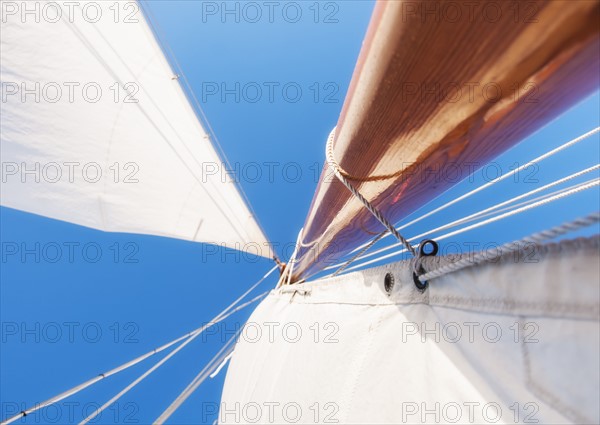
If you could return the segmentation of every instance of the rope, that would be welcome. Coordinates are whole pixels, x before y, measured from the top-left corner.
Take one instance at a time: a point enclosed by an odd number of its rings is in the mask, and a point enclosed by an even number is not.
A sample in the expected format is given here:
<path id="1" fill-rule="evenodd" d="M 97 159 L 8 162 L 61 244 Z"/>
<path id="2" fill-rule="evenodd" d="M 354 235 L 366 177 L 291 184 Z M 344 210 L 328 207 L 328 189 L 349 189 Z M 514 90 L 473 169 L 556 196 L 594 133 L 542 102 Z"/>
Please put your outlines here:
<path id="1" fill-rule="evenodd" d="M 590 172 L 600 169 L 600 165 L 595 165 L 562 178 L 538 188 L 514 197 L 490 207 L 441 226 L 430 230 L 415 237 L 409 238 L 409 242 L 434 232 L 443 230 L 472 221 L 478 218 L 489 216 L 492 211 L 503 211 L 500 207 L 513 203 L 518 200 L 528 197 L 532 195 L 581 176 Z M 380 235 L 364 247 L 345 264 L 341 263 L 326 267 L 324 270 L 334 269 L 334 268 L 342 266 L 344 270 L 349 264 L 357 260 L 368 258 L 401 245 L 397 243 L 379 249 L 366 255 L 362 255 L 384 236 Z M 563 192 L 578 185 L 577 185 L 538 198 L 534 198 L 533 202 L 545 198 L 552 195 Z M 514 205 L 516 207 L 528 204 L 528 202 Z M 336 276 L 339 272 L 334 273 Z"/>
<path id="2" fill-rule="evenodd" d="M 84 425 L 100 414 L 107 408 L 136 386 L 148 376 L 161 366 L 178 352 L 200 335 L 206 329 L 220 322 L 236 312 L 240 309 L 260 299 L 269 293 L 268 291 L 261 294 L 232 311 L 224 317 L 222 312 L 210 322 L 202 327 L 200 330 L 190 337 L 179 346 L 136 379 L 99 408 L 78 424 L 80 425 Z"/>
<path id="3" fill-rule="evenodd" d="M 1 423 L 3 425 L 9 424 L 36 411 L 58 402 L 85 389 L 99 381 L 133 366 L 148 358 L 165 350 L 180 341 L 189 337 L 199 330 L 197 329 L 149 352 L 107 372 L 101 373 L 95 377 L 64 392 L 41 403 L 37 404 L 33 407 L 25 410 Z"/>
<path id="4" fill-rule="evenodd" d="M 71 396 L 80 392 L 98 382 L 102 380 L 134 366 L 146 359 L 157 354 L 182 341 L 190 338 L 200 333 L 209 325 L 211 326 L 221 321 L 255 301 L 255 299 L 240 305 L 232 311 L 230 311 L 239 301 L 266 279 L 278 267 L 274 267 L 265 274 L 262 278 L 240 297 L 236 300 L 220 313 L 213 321 L 161 346 L 110 370 L 99 374 L 95 377 L 84 382 L 70 389 L 19 413 L 1 422 L 0 425 L 7 425 L 36 411 L 61 401 Z"/>
<path id="5" fill-rule="evenodd" d="M 580 136 L 565 143 L 560 146 L 541 155 L 521 166 L 504 175 L 498 177 L 456 198 L 401 226 L 397 228 L 400 231 L 427 218 L 479 192 L 524 170 L 529 167 L 550 157 L 582 141 L 599 132 L 600 132 L 600 127 L 596 127 L 596 128 Z M 362 249 L 367 243 L 356 248 L 356 250 Z"/>
<path id="6" fill-rule="evenodd" d="M 220 315 L 207 324 L 203 326 L 200 330 L 190 337 L 175 349 L 136 379 L 108 401 L 95 411 L 79 423 L 79 425 L 84 425 L 103 412 L 107 408 L 136 386 L 148 376 L 161 366 L 178 352 L 200 335 L 206 329 L 220 322 L 236 312 L 240 309 L 260 299 L 269 293 L 268 291 L 245 303 L 228 314 L 224 316 Z"/>
<path id="7" fill-rule="evenodd" d="M 99 408 L 80 422 L 79 425 L 84 425 L 104 411 L 108 407 L 129 391 L 136 386 L 143 380 L 161 366 L 183 348 L 190 343 L 206 329 L 210 326 L 206 324 L 201 330 L 190 337 L 170 353 L 140 376 Z"/>
<path id="8" fill-rule="evenodd" d="M 343 271 L 351 264 L 358 259 L 363 257 L 360 257 L 388 233 L 385 231 L 381 233 L 369 243 L 366 245 L 346 262 L 344 264 L 340 265 L 326 267 L 325 270 L 339 266 L 340 266 L 333 274 L 332 276 L 335 276 L 339 274 Z M 396 246 L 399 244 L 395 244 Z"/>
<path id="9" fill-rule="evenodd" d="M 600 185 L 600 179 L 594 179 L 592 181 L 578 185 L 570 189 L 562 191 L 556 195 L 550 196 L 536 202 L 528 203 L 524 206 L 479 222 L 445 234 L 434 238 L 437 241 L 443 240 L 456 235 L 461 234 L 474 229 L 509 217 L 549 203 L 554 201 L 594 187 Z M 386 259 L 400 254 L 407 251 L 403 249 L 353 266 L 346 269 L 346 271 L 354 270 Z M 422 234 L 423 235 L 429 234 L 429 232 Z M 331 274 L 326 277 L 332 276 Z"/>
<path id="10" fill-rule="evenodd" d="M 417 252 L 412 246 L 396 229 L 383 215 L 378 209 L 374 206 L 354 187 L 342 173 L 343 170 L 334 158 L 333 143 L 335 136 L 335 127 L 330 134 L 327 142 L 326 151 L 327 163 L 333 170 L 336 176 L 346 187 L 368 210 L 384 227 L 400 241 L 413 256 L 417 257 Z"/>
<path id="11" fill-rule="evenodd" d="M 422 282 L 478 264 L 487 261 L 491 261 L 505 254 L 521 250 L 525 244 L 538 243 L 546 240 L 553 239 L 563 234 L 587 227 L 600 221 L 600 212 L 596 212 L 585 217 L 557 226 L 545 231 L 537 233 L 517 241 L 507 243 L 499 247 L 476 253 L 472 258 L 465 258 L 453 263 L 446 265 L 424 274 L 418 277 Z"/>
<path id="12" fill-rule="evenodd" d="M 297 255 L 299 250 L 300 242 L 303 238 L 302 236 L 303 234 L 303 228 L 301 228 L 297 237 L 297 239 L 294 251 L 292 256 L 288 264 L 288 270 L 289 268 L 288 276 L 286 284 L 290 286 L 294 267 L 296 262 Z"/>
<path id="13" fill-rule="evenodd" d="M 153 423 L 155 424 L 163 424 L 193 393 L 216 369 L 224 366 L 224 359 L 231 356 L 235 347 L 233 343 L 237 338 L 242 329 L 241 327 L 227 342 L 219 351 L 188 385 L 179 395 L 161 414 Z"/>
<path id="14" fill-rule="evenodd" d="M 283 285 L 290 285 L 294 266 L 296 262 L 297 255 L 300 247 L 303 233 L 303 228 L 301 228 L 298 234 L 296 242 L 293 253 L 283 271 L 280 276 L 275 288 L 277 289 Z"/>
<path id="15" fill-rule="evenodd" d="M 228 355 L 224 357 L 219 366 L 210 374 L 210 378 L 212 379 L 216 377 L 224 367 L 229 361 L 233 355 L 233 351 L 231 351 Z"/>

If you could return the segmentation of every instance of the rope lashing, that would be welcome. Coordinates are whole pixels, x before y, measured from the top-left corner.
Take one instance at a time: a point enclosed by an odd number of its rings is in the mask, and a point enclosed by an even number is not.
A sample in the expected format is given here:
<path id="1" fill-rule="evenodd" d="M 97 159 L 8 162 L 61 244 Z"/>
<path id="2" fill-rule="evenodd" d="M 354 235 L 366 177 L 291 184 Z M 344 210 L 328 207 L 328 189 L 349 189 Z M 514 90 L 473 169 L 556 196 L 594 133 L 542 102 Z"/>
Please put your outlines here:
<path id="1" fill-rule="evenodd" d="M 326 147 L 326 159 L 328 164 L 333 170 L 335 175 L 344 185 L 365 207 L 390 233 L 400 241 L 413 256 L 417 257 L 418 253 L 406 238 L 403 237 L 396 229 L 383 215 L 378 209 L 374 206 L 351 184 L 346 176 L 347 174 L 335 159 L 333 149 L 333 143 L 335 136 L 335 127 L 331 132 L 328 139 Z"/>
<path id="2" fill-rule="evenodd" d="M 426 290 L 428 286 L 428 280 L 421 280 L 420 276 L 425 274 L 426 272 L 422 264 L 422 261 L 424 257 L 437 255 L 439 249 L 438 245 L 435 241 L 431 240 L 423 240 L 419 245 L 418 251 L 418 255 L 414 261 L 413 270 L 413 280 L 417 289 L 422 292 Z M 425 248 L 429 245 L 431 246 L 431 250 L 427 252 Z"/>

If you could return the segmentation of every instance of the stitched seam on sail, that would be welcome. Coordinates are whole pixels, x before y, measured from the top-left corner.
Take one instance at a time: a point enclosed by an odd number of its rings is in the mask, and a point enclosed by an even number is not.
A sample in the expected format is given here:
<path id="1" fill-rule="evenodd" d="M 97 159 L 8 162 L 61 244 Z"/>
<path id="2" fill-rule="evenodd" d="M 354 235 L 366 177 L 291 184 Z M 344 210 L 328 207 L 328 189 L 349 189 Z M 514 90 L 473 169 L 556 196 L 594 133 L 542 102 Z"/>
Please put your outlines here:
<path id="1" fill-rule="evenodd" d="M 526 383 L 526 387 L 537 397 L 548 405 L 552 409 L 576 423 L 591 423 L 595 422 L 581 415 L 575 410 L 564 404 L 558 396 L 551 394 L 543 388 L 538 385 L 534 380 L 531 368 L 530 353 L 525 342 L 525 335 L 524 328 L 520 325 L 523 325 L 523 321 L 520 320 L 519 326 L 521 327 L 521 336 L 520 341 L 522 360 L 524 368 Z"/>

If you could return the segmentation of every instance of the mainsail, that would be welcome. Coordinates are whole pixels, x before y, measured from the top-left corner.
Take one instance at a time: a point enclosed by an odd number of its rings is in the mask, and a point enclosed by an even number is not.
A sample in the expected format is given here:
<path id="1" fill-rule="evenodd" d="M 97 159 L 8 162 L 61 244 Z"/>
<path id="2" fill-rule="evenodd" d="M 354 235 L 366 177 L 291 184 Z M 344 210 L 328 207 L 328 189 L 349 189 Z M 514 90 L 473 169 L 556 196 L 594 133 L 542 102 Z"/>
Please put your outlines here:
<path id="1" fill-rule="evenodd" d="M 600 44 L 598 19 L 600 3 L 593 1 L 560 2 L 530 2 L 523 4 L 508 2 L 484 2 L 462 3 L 383 1 L 377 3 L 335 133 L 334 155 L 349 180 L 392 222 L 402 219 L 456 183 L 457 171 L 465 178 L 473 171 L 539 128 L 600 85 Z M 323 172 L 304 226 L 293 281 L 313 274 L 385 229 L 335 177 L 327 165 Z"/>
<path id="2" fill-rule="evenodd" d="M 600 390 L 598 386 L 600 333 L 598 272 L 600 253 L 599 238 L 591 238 L 544 246 L 531 246 L 517 261 L 512 253 L 494 261 L 436 278 L 424 293 L 413 285 L 411 262 L 401 262 L 332 278 L 285 287 L 273 293 L 255 310 L 239 340 L 230 364 L 220 406 L 219 424 L 255 423 L 430 424 L 449 423 L 481 424 L 504 423 L 598 423 Z M 456 258 L 428 258 L 424 266 L 429 269 L 452 263 Z"/>
<path id="3" fill-rule="evenodd" d="M 80 2 L 69 7 L 52 2 L 37 2 L 23 8 L 44 13 L 45 19 L 20 19 L 21 8 L 3 7 L 1 79 L 2 83 L 1 124 L 2 188 L 0 202 L 4 206 L 106 231 L 148 234 L 216 244 L 272 258 L 271 247 L 197 116 L 180 84 L 179 77 L 170 66 L 137 3 L 130 2 L 116 8 L 112 2 Z"/>

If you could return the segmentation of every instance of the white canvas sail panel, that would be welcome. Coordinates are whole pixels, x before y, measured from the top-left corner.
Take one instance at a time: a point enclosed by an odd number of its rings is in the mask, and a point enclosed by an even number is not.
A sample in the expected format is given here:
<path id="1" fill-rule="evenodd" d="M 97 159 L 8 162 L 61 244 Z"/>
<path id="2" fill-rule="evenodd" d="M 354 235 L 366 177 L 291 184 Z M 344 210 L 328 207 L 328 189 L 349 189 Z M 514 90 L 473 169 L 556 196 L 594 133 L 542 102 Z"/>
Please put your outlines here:
<path id="1" fill-rule="evenodd" d="M 136 2 L 2 2 L 1 66 L 2 96 L 1 111 L 2 205 L 8 207 L 101 230 L 157 235 L 222 245 L 268 257 L 273 256 L 269 244 L 197 117 Z"/>
<path id="2" fill-rule="evenodd" d="M 470 423 L 484 424 L 533 423 L 596 423 L 600 422 L 598 381 L 600 377 L 599 237 L 539 246 L 515 258 L 514 254 L 432 280 L 424 293 L 415 289 L 410 262 L 401 262 L 311 283 L 288 286 L 273 292 L 260 304 L 245 326 L 231 360 L 220 406 L 219 423 L 332 423 L 355 424 Z M 424 268 L 431 271 L 449 259 L 429 257 L 424 260 Z M 384 282 L 387 274 L 394 278 L 388 278 L 389 296 Z"/>

